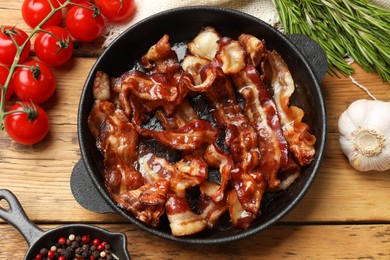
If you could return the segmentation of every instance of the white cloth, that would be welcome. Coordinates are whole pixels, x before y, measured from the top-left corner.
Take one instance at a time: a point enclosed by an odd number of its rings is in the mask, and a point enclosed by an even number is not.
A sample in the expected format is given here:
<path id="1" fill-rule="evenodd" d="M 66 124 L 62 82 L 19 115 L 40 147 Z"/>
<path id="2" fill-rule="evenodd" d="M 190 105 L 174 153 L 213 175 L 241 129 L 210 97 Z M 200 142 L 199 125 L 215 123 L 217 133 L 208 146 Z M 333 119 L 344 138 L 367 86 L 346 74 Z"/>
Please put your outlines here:
<path id="1" fill-rule="evenodd" d="M 106 39 L 102 47 L 107 47 L 116 37 L 128 27 L 145 18 L 156 13 L 170 9 L 185 6 L 203 5 L 214 6 L 219 6 L 238 10 L 252 15 L 268 23 L 273 26 L 279 22 L 278 14 L 272 0 L 135 0 L 136 8 L 136 12 L 131 20 L 120 23 L 108 23 L 106 20 L 106 29 L 104 34 Z"/>

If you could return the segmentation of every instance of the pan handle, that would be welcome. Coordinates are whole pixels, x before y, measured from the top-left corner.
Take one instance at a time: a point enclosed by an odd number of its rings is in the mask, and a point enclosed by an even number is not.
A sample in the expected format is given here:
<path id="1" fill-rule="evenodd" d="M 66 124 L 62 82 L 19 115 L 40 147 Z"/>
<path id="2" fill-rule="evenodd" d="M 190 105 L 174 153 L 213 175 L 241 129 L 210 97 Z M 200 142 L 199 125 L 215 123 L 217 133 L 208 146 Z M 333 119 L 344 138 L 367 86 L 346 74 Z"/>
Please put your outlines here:
<path id="1" fill-rule="evenodd" d="M 8 210 L 0 207 L 0 217 L 7 222 L 15 227 L 23 236 L 26 240 L 29 246 L 30 246 L 45 233 L 31 221 L 30 221 L 16 196 L 10 191 L 6 189 L 0 189 L 0 202 L 3 198 L 7 202 L 9 206 Z"/>
<path id="2" fill-rule="evenodd" d="M 328 68 L 328 63 L 327 56 L 325 52 L 317 42 L 308 36 L 301 34 L 293 34 L 289 35 L 286 35 L 289 40 L 296 46 L 306 59 L 314 73 L 319 82 L 323 80 L 327 72 Z"/>
<path id="3" fill-rule="evenodd" d="M 84 208 L 97 213 L 115 213 L 116 211 L 109 205 L 96 187 L 92 180 L 88 174 L 82 159 L 80 159 L 75 165 L 72 172 L 70 181 L 71 189 L 73 195 L 77 202 Z"/>

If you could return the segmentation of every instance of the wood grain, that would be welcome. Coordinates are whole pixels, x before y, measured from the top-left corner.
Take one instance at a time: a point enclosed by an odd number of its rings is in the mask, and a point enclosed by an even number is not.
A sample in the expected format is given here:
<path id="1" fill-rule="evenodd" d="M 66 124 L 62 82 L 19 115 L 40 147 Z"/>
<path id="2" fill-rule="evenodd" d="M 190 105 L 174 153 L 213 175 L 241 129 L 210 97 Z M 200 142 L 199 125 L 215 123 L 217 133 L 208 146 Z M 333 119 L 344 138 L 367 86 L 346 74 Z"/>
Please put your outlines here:
<path id="1" fill-rule="evenodd" d="M 311 188 L 299 204 L 282 220 L 280 224 L 250 238 L 231 244 L 215 246 L 191 246 L 165 241 L 138 229 L 116 214 L 98 214 L 82 208 L 75 200 L 71 192 L 69 181 L 74 165 L 80 158 L 80 153 L 77 134 L 77 115 L 80 96 L 85 80 L 98 55 L 104 50 L 100 47 L 104 37 L 90 44 L 76 44 L 76 51 L 71 61 L 64 66 L 53 69 L 58 82 L 55 96 L 42 106 L 47 110 L 51 123 L 50 134 L 40 143 L 33 146 L 22 146 L 10 140 L 4 131 L 0 131 L 0 189 L 9 189 L 18 197 L 30 219 L 46 230 L 62 224 L 83 222 L 96 224 L 114 231 L 125 232 L 129 240 L 128 247 L 133 259 L 182 259 L 210 257 L 214 259 L 252 259 L 256 258 L 275 259 L 285 258 L 306 259 L 389 259 L 390 251 L 390 171 L 361 173 L 351 167 L 339 147 L 337 123 L 342 112 L 355 100 L 370 98 L 363 90 L 354 85 L 348 77 L 327 75 L 322 84 L 328 116 L 328 140 L 324 157 L 319 173 Z M 20 234 L 8 224 L 0 219 L 0 236 L 2 240 L 0 259 L 21 259 L 28 247 Z M 355 73 L 354 78 L 370 90 L 378 100 L 390 101 L 390 85 L 382 82 L 376 74 L 367 73 L 354 63 Z M 14 25 L 31 32 L 21 17 L 20 10 L 22 0 L 0 0 L 0 24 Z M 5 206 L 3 200 L 0 205 Z"/>
<path id="2" fill-rule="evenodd" d="M 390 227 L 386 225 L 318 225 L 312 226 L 290 225 L 279 225 L 257 234 L 246 239 L 230 243 L 217 245 L 190 245 L 180 244 L 151 236 L 143 231 L 139 231 L 131 225 L 124 227 L 116 225 L 98 225 L 113 232 L 122 232 L 126 234 L 128 241 L 128 250 L 132 260 L 143 259 L 204 259 L 208 258 L 220 260 L 259 259 L 347 259 L 390 259 Z M 7 241 L 0 251 L 0 259 L 22 259 L 28 247 L 22 236 L 10 227 L 5 225 L 0 225 L 0 233 L 4 234 L 3 241 Z M 50 225 L 41 225 L 42 230 L 48 230 L 58 226 Z"/>

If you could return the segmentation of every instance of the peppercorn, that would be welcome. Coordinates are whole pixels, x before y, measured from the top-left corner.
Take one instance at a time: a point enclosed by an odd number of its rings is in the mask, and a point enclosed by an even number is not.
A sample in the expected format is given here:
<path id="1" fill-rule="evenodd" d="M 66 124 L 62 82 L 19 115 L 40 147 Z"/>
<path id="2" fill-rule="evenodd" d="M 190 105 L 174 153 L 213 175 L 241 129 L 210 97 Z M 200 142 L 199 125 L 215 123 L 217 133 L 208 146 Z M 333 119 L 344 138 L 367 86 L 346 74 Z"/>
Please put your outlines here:
<path id="1" fill-rule="evenodd" d="M 84 235 L 83 237 L 82 235 L 81 241 L 85 244 L 89 243 L 91 239 L 89 235 Z"/>
<path id="2" fill-rule="evenodd" d="M 71 248 L 75 248 L 79 247 L 79 243 L 77 241 L 73 241 L 71 246 L 73 247 Z"/>
<path id="3" fill-rule="evenodd" d="M 111 251 L 111 246 L 105 241 L 101 242 L 101 240 L 97 238 L 91 238 L 89 234 L 81 236 L 72 234 L 67 238 L 61 237 L 50 246 L 50 251 L 46 248 L 42 248 L 36 256 L 34 260 L 75 260 L 73 259 L 82 260 L 95 260 L 99 259 L 104 260 L 113 260 L 114 258 Z"/>
<path id="4" fill-rule="evenodd" d="M 67 240 L 65 237 L 62 237 L 58 239 L 58 243 L 61 245 L 65 245 Z"/>
<path id="5" fill-rule="evenodd" d="M 40 250 L 40 254 L 43 256 L 45 256 L 47 254 L 48 250 L 47 248 L 43 248 Z"/>
<path id="6" fill-rule="evenodd" d="M 74 234 L 70 234 L 68 238 L 70 241 L 74 241 L 75 239 L 75 235 Z"/>

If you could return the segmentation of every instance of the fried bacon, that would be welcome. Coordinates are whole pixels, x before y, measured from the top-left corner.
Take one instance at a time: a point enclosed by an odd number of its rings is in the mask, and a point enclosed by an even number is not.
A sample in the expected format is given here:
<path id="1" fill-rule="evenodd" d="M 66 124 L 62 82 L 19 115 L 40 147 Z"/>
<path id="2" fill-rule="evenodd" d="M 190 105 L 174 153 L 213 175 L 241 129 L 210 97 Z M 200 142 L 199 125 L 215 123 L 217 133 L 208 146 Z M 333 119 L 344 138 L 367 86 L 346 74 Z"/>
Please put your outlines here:
<path id="1" fill-rule="evenodd" d="M 241 34 L 238 39 L 239 43 L 243 46 L 247 54 L 247 59 L 246 64 L 248 64 L 252 65 L 257 68 L 258 67 L 259 67 L 266 56 L 267 55 L 267 51 L 264 40 L 260 40 L 252 35 L 248 34 Z"/>
<path id="2" fill-rule="evenodd" d="M 143 100 L 152 101 L 158 101 L 162 100 L 167 102 L 171 102 L 175 100 L 178 95 L 177 82 L 174 77 L 169 74 L 156 73 L 149 75 L 140 71 L 135 70 L 131 70 L 126 73 L 122 75 L 116 83 L 114 88 L 117 92 L 130 93 Z"/>
<path id="3" fill-rule="evenodd" d="M 252 169 L 258 166 L 259 156 L 258 141 L 257 134 L 246 118 L 237 102 L 232 84 L 229 78 L 217 66 L 218 76 L 211 86 L 204 94 L 215 109 L 214 115 L 219 127 L 225 129 L 225 139 L 226 143 L 229 148 L 235 163 L 241 163 L 243 170 Z M 209 69 L 209 67 L 214 68 L 213 64 L 209 64 L 202 69 L 201 73 Z"/>
<path id="4" fill-rule="evenodd" d="M 287 163 L 288 151 L 288 147 L 287 142 L 284 138 L 276 108 L 265 87 L 261 81 L 260 76 L 254 66 L 248 64 L 246 68 L 239 73 L 233 75 L 234 84 L 238 91 L 246 100 L 245 110 L 245 114 L 252 125 L 257 131 L 259 139 L 259 145 L 261 157 L 260 164 L 260 169 L 267 181 L 270 190 L 275 190 L 280 183 L 280 181 L 277 176 L 279 170 L 284 168 Z"/>
<path id="5" fill-rule="evenodd" d="M 213 140 L 204 150 L 201 146 L 197 151 L 193 151 L 194 154 L 198 153 L 202 154 L 204 159 L 209 167 L 218 168 L 221 175 L 221 181 L 218 189 L 212 195 L 208 195 L 216 202 L 221 201 L 224 197 L 224 193 L 227 185 L 230 178 L 230 171 L 233 165 L 233 162 L 230 156 L 225 153 L 215 144 L 215 140 Z M 166 129 L 177 129 L 182 127 L 189 122 L 194 119 L 198 117 L 194 109 L 190 105 L 188 101 L 183 101 L 179 108 L 172 117 L 167 117 L 162 111 L 158 111 L 156 115 L 162 123 L 163 127 Z"/>
<path id="6" fill-rule="evenodd" d="M 309 164 L 313 157 L 315 137 L 309 134 L 307 125 L 302 123 L 303 111 L 289 104 L 294 87 L 291 75 L 286 65 L 277 53 L 267 51 L 264 41 L 248 34 L 241 34 L 237 41 L 227 37 L 222 37 L 213 27 L 204 27 L 187 46 L 189 52 L 180 63 L 169 41 L 169 36 L 165 35 L 141 57 L 140 64 L 144 70 L 130 70 L 114 80 L 100 70 L 96 75 L 93 88 L 95 101 L 88 120 L 89 128 L 104 159 L 104 178 L 107 189 L 116 203 L 150 226 L 157 227 L 162 215 L 166 214 L 173 236 L 190 235 L 215 226 L 222 215 L 228 212 L 233 226 L 242 229 L 247 229 L 258 216 L 264 193 L 285 190 L 299 177 L 301 166 Z M 177 150 L 181 157 L 172 162 L 151 152 L 143 142 L 150 138 L 172 149 Z M 207 111 L 199 111 L 202 115 L 198 117 L 199 108 L 195 111 L 190 100 L 196 95 L 205 97 L 211 109 Z M 158 130 L 147 127 L 149 120 L 156 116 L 163 128 Z M 215 117 L 211 122 L 203 118 L 204 113 L 211 113 Z M 211 173 L 210 169 L 219 171 L 218 182 Z M 245 99 L 245 105 L 238 102 L 237 93 Z M 271 86 L 274 94 L 272 98 L 265 86 Z"/>
<path id="7" fill-rule="evenodd" d="M 162 179 L 152 184 L 148 183 L 144 185 L 137 189 L 130 190 L 126 192 L 116 193 L 112 194 L 114 200 L 117 202 L 119 206 L 124 208 L 128 210 L 133 213 L 136 218 L 145 223 L 154 227 L 158 225 L 160 218 L 165 212 L 165 205 L 168 191 L 169 181 Z"/>
<path id="8" fill-rule="evenodd" d="M 146 54 L 142 57 L 140 62 L 143 67 L 149 70 L 151 74 L 157 73 L 172 74 L 176 73 L 180 71 L 180 66 L 176 52 L 172 50 L 168 35 L 164 35 L 157 43 L 150 48 Z"/>
<path id="9" fill-rule="evenodd" d="M 105 72 L 101 71 L 97 71 L 94 81 L 92 89 L 93 91 L 93 96 L 95 100 L 106 101 L 110 100 L 110 93 L 111 89 L 110 84 L 111 83 L 109 77 Z"/>
<path id="10" fill-rule="evenodd" d="M 199 232 L 203 230 L 207 227 L 207 221 L 201 216 L 191 211 L 188 202 L 185 198 L 179 197 L 175 195 L 171 195 L 168 199 L 167 203 L 165 204 L 167 216 L 170 224 L 172 235 L 177 236 L 181 236 L 194 234 Z"/>
<path id="11" fill-rule="evenodd" d="M 216 202 L 212 197 L 221 189 L 220 185 L 206 180 L 200 185 L 201 193 L 198 204 L 198 209 L 202 218 L 206 221 L 209 228 L 213 228 L 217 222 L 220 217 L 228 210 L 228 206 L 226 203 L 226 197 L 224 196 L 222 200 Z"/>
<path id="12" fill-rule="evenodd" d="M 231 221 L 234 226 L 242 229 L 246 229 L 249 228 L 253 221 L 256 217 L 256 215 L 252 213 L 245 210 L 239 200 L 235 189 L 231 189 L 233 190 L 230 190 L 227 196 L 227 204 L 229 208 L 229 213 Z"/>
<path id="13" fill-rule="evenodd" d="M 197 119 L 193 119 L 180 128 L 172 130 L 164 130 L 160 131 L 152 130 L 146 128 L 142 128 L 138 127 L 137 129 L 142 136 L 154 139 L 165 145 L 181 151 L 191 151 L 199 147 L 204 144 L 212 143 L 217 138 L 218 130 L 210 124 L 210 122 L 196 118 Z"/>
<path id="14" fill-rule="evenodd" d="M 262 175 L 258 172 L 253 171 L 253 172 L 246 173 L 237 165 L 231 172 L 231 177 L 234 188 L 235 188 L 237 197 L 244 210 L 253 213 L 255 216 L 258 212 L 263 195 L 267 188 L 267 184 Z"/>
<path id="15" fill-rule="evenodd" d="M 220 51 L 216 54 L 215 59 L 218 63 L 222 70 L 226 75 L 237 73 L 245 67 L 246 53 L 244 49 L 239 42 L 227 37 L 223 37 L 217 42 L 220 46 Z"/>
<path id="16" fill-rule="evenodd" d="M 218 42 L 221 37 L 219 33 L 212 27 L 208 27 L 201 28 L 201 30 L 198 34 L 192 41 L 187 44 L 189 51 L 194 55 L 205 58 L 210 60 L 213 59 L 219 50 L 220 46 L 219 46 Z"/>
<path id="17" fill-rule="evenodd" d="M 274 98 L 279 115 L 283 130 L 283 134 L 288 142 L 290 151 L 301 166 L 309 164 L 312 160 L 315 154 L 315 150 L 314 146 L 316 139 L 314 135 L 310 134 L 308 125 L 302 121 L 304 114 L 303 110 L 295 106 L 290 106 L 290 98 L 295 89 L 294 82 L 290 72 L 286 64 L 279 54 L 274 51 L 268 53 L 267 58 L 262 69 L 263 69 L 263 80 L 266 84 L 270 84 L 274 93 Z"/>

